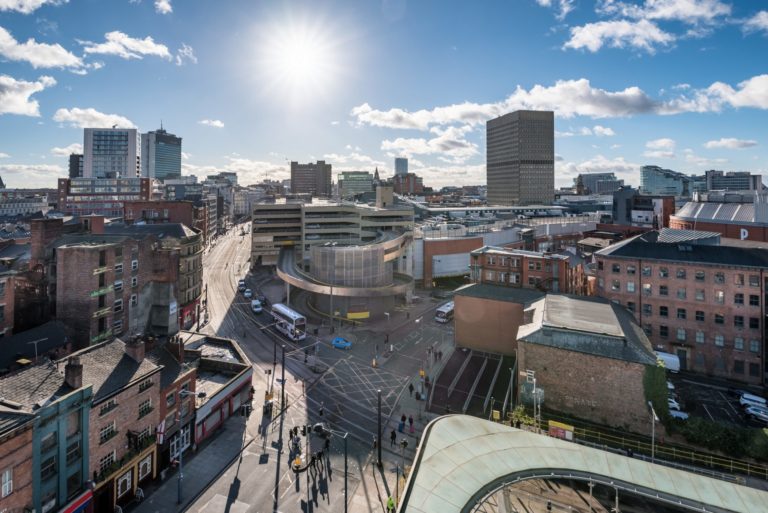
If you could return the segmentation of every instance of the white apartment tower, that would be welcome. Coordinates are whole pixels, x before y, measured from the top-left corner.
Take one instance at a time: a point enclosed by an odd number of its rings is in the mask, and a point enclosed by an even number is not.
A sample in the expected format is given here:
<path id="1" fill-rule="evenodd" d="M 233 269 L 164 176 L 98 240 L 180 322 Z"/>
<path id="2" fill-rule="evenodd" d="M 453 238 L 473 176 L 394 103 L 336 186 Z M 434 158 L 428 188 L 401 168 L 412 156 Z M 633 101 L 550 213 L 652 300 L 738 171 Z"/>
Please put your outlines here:
<path id="1" fill-rule="evenodd" d="M 84 135 L 83 178 L 132 178 L 141 176 L 141 154 L 140 135 L 137 129 L 111 128 L 84 128 Z"/>

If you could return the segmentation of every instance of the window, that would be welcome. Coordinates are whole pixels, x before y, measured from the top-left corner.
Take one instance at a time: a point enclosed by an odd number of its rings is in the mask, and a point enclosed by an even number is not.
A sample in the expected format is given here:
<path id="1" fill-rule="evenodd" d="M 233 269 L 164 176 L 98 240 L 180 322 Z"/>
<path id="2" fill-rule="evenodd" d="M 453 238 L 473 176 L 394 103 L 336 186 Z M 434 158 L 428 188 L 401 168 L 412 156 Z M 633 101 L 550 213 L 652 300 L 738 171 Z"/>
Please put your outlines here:
<path id="1" fill-rule="evenodd" d="M 659 295 L 662 296 L 668 296 L 668 287 L 665 285 L 661 285 L 659 288 Z"/>
<path id="2" fill-rule="evenodd" d="M 667 278 L 669 277 L 669 273 L 668 268 L 664 267 L 660 267 L 659 270 L 659 277 L 663 278 Z"/>
<path id="3" fill-rule="evenodd" d="M 652 305 L 650 304 L 644 304 L 643 303 L 642 308 L 643 315 L 647 315 L 648 316 L 652 315 Z"/>
<path id="4" fill-rule="evenodd" d="M 130 298 L 130 306 L 133 307 L 137 305 L 138 303 L 138 298 L 137 294 L 132 294 Z"/>
<path id="5" fill-rule="evenodd" d="M 139 264 L 138 260 L 133 259 L 131 263 L 131 267 L 132 271 L 137 271 L 138 269 Z"/>
<path id="6" fill-rule="evenodd" d="M 45 459 L 41 464 L 41 468 L 40 472 L 41 478 L 44 481 L 48 480 L 56 475 L 56 456 L 54 455 Z"/>
<path id="7" fill-rule="evenodd" d="M 598 287 L 599 289 L 603 289 L 604 287 L 604 280 L 602 277 L 598 277 Z"/>
<path id="8" fill-rule="evenodd" d="M 131 280 L 131 287 L 133 288 L 137 287 L 138 283 L 138 278 L 136 277 L 132 277 Z"/>
<path id="9" fill-rule="evenodd" d="M 511 273 L 510 278 L 510 283 L 515 284 L 519 284 L 521 281 L 521 277 L 520 273 Z"/>
<path id="10" fill-rule="evenodd" d="M 486 281 L 495 281 L 495 272 L 493 271 L 486 271 Z"/>
<path id="11" fill-rule="evenodd" d="M 132 488 L 132 474 L 133 470 L 131 469 L 117 479 L 117 497 L 119 498 L 127 494 Z"/>
<path id="12" fill-rule="evenodd" d="M 686 319 L 687 315 L 686 309 L 680 308 L 678 308 L 677 311 L 677 318 L 680 319 Z"/>
<path id="13" fill-rule="evenodd" d="M 760 286 L 760 282 L 759 275 L 749 275 L 749 286 L 752 287 L 758 287 Z"/>
<path id="14" fill-rule="evenodd" d="M 651 266 L 643 266 L 641 272 L 643 276 L 651 276 L 652 272 L 652 270 Z"/>
<path id="15" fill-rule="evenodd" d="M 749 366 L 749 373 L 751 377 L 759 377 L 760 375 L 760 364 L 756 363 L 750 363 Z"/>
<path id="16" fill-rule="evenodd" d="M 113 310 L 115 313 L 122 312 L 123 310 L 123 300 L 121 299 L 117 299 L 116 301 L 115 299 L 113 306 Z"/>
<path id="17" fill-rule="evenodd" d="M 715 302 L 719 304 L 724 304 L 724 292 L 721 290 L 716 290 L 715 293 Z"/>
<path id="18" fill-rule="evenodd" d="M 150 379 L 146 379 L 139 384 L 139 391 L 140 393 L 150 388 L 153 384 L 152 380 Z"/>
<path id="19" fill-rule="evenodd" d="M 750 295 L 749 298 L 749 302 L 750 306 L 760 306 L 760 304 L 759 295 Z"/>
<path id="20" fill-rule="evenodd" d="M 112 438 L 117 434 L 115 427 L 115 422 L 113 421 L 105 427 L 100 428 L 99 436 L 100 444 L 103 444 Z"/>
<path id="21" fill-rule="evenodd" d="M 683 328 L 678 328 L 677 331 L 677 337 L 676 337 L 678 341 L 685 341 L 686 339 L 686 330 Z"/>
<path id="22" fill-rule="evenodd" d="M 755 339 L 751 339 L 750 342 L 750 352 L 755 353 L 759 353 L 760 351 L 760 341 Z"/>
<path id="23" fill-rule="evenodd" d="M 614 291 L 619 291 L 621 287 L 620 286 L 620 281 L 618 280 L 612 280 L 611 290 Z"/>
<path id="24" fill-rule="evenodd" d="M 659 328 L 659 335 L 664 338 L 668 337 L 668 326 L 664 325 L 660 325 Z"/>
<path id="25" fill-rule="evenodd" d="M 619 273 L 621 272 L 621 268 L 620 264 L 618 264 L 614 263 L 613 265 L 612 263 L 612 272 L 615 273 Z"/>
<path id="26" fill-rule="evenodd" d="M 744 349 L 744 339 L 741 337 L 735 337 L 734 340 L 734 349 L 736 350 L 743 351 Z"/>
<path id="27" fill-rule="evenodd" d="M 506 283 L 507 279 L 507 273 L 505 272 L 500 272 L 499 275 L 499 282 L 504 283 Z"/>
<path id="28" fill-rule="evenodd" d="M 666 306 L 659 306 L 659 315 L 662 317 L 668 317 L 668 307 Z"/>
<path id="29" fill-rule="evenodd" d="M 643 284 L 643 294 L 647 296 L 650 296 L 652 292 L 652 289 L 651 285 L 646 283 L 647 284 Z"/>
<path id="30" fill-rule="evenodd" d="M 699 331 L 696 331 L 695 339 L 697 343 L 702 344 L 705 342 L 705 335 L 703 331 L 697 330 Z"/>
<path id="31" fill-rule="evenodd" d="M 719 334 L 716 334 L 714 338 L 715 340 L 715 345 L 719 347 L 723 347 L 724 345 L 724 339 L 723 335 Z"/>
<path id="32" fill-rule="evenodd" d="M 2 281 L 1 283 L 0 281 L 0 297 L 4 296 L 5 294 L 6 285 L 6 281 Z"/>
<path id="33" fill-rule="evenodd" d="M 678 268 L 676 272 L 676 277 L 679 279 L 686 279 L 686 270 L 683 268 Z"/>
<path id="34" fill-rule="evenodd" d="M 695 320 L 701 322 L 703 322 L 705 319 L 705 315 L 704 311 L 696 311 L 695 314 Z"/>
<path id="35" fill-rule="evenodd" d="M 123 329 L 123 321 L 122 319 L 118 319 L 113 322 L 113 334 L 117 335 L 122 333 Z"/>
<path id="36" fill-rule="evenodd" d="M 166 404 L 167 408 L 169 408 L 173 407 L 176 403 L 176 392 L 172 392 L 166 395 Z"/>
<path id="37" fill-rule="evenodd" d="M 627 308 L 630 312 L 634 313 L 636 309 L 636 304 L 633 302 L 627 302 Z"/>
<path id="38" fill-rule="evenodd" d="M 5 498 L 13 492 L 13 468 L 8 468 L 2 471 L 2 497 Z"/>
<path id="39" fill-rule="evenodd" d="M 677 290 L 677 298 L 680 299 L 686 299 L 687 293 L 687 292 L 685 288 L 682 288 Z"/>
<path id="40" fill-rule="evenodd" d="M 111 411 L 117 407 L 117 403 L 115 399 L 110 399 L 100 407 L 100 410 L 99 415 L 102 416 L 106 414 Z"/>
<path id="41" fill-rule="evenodd" d="M 115 264 L 114 269 L 115 274 L 121 274 L 123 271 L 123 264 L 121 263 L 117 264 Z"/>
<path id="42" fill-rule="evenodd" d="M 604 268 L 604 262 L 601 260 L 599 260 L 598 263 L 598 270 L 603 270 Z"/>
<path id="43" fill-rule="evenodd" d="M 725 280 L 724 273 L 720 272 L 716 272 L 714 275 L 714 283 L 719 284 L 721 284 L 725 282 Z"/>
<path id="44" fill-rule="evenodd" d="M 627 274 L 630 275 L 635 275 L 636 273 L 636 266 L 634 265 L 627 265 L 626 270 Z"/>
<path id="45" fill-rule="evenodd" d="M 74 440 L 67 448 L 67 452 L 66 457 L 67 465 L 71 465 L 79 459 L 81 455 L 80 444 L 80 440 Z"/>
<path id="46" fill-rule="evenodd" d="M 739 286 L 744 285 L 744 275 L 739 273 L 735 274 L 734 275 L 734 283 Z"/>
<path id="47" fill-rule="evenodd" d="M 531 276 L 529 276 L 528 279 L 528 284 L 531 285 L 536 285 L 538 280 L 538 278 Z"/>
<path id="48" fill-rule="evenodd" d="M 744 361 L 742 360 L 734 360 L 734 373 L 739 374 L 744 374 Z"/>
<path id="49" fill-rule="evenodd" d="M 152 409 L 151 403 L 151 399 L 146 399 L 140 403 L 138 411 L 138 417 L 141 418 L 145 416 L 151 412 L 153 408 Z"/>
<path id="50" fill-rule="evenodd" d="M 152 468 L 152 454 L 146 456 L 143 460 L 141 460 L 139 464 L 139 468 L 138 477 L 139 481 L 143 480 L 146 477 L 151 474 Z"/>
<path id="51" fill-rule="evenodd" d="M 626 283 L 626 288 L 627 292 L 634 293 L 636 289 L 635 288 L 635 283 L 632 281 L 630 281 Z"/>
<path id="52" fill-rule="evenodd" d="M 644 324 L 643 329 L 646 336 L 651 337 L 653 334 L 652 324 Z"/>
<path id="53" fill-rule="evenodd" d="M 744 318 L 745 317 L 736 315 L 735 317 L 734 315 L 734 327 L 739 328 L 743 328 L 744 326 Z"/>
<path id="54" fill-rule="evenodd" d="M 56 447 L 57 443 L 57 432 L 51 432 L 44 436 L 41 441 L 41 451 L 44 452 L 48 451 Z"/>
<path id="55" fill-rule="evenodd" d="M 734 303 L 737 305 L 743 305 L 744 303 L 744 294 L 740 293 L 736 293 L 734 296 Z"/>
<path id="56" fill-rule="evenodd" d="M 750 317 L 749 320 L 749 328 L 752 329 L 759 329 L 759 318 L 754 317 Z"/>
<path id="57" fill-rule="evenodd" d="M 715 324 L 724 324 L 724 316 L 721 314 L 715 314 L 714 319 Z"/>
<path id="58" fill-rule="evenodd" d="M 696 289 L 695 295 L 695 299 L 698 301 L 704 301 L 705 299 L 705 293 L 704 289 Z"/>
<path id="59" fill-rule="evenodd" d="M 121 280 L 116 280 L 114 283 L 114 290 L 115 292 L 119 292 L 123 290 L 123 281 Z"/>
<path id="60" fill-rule="evenodd" d="M 705 280 L 705 278 L 706 276 L 704 271 L 696 271 L 695 274 L 695 281 L 700 282 L 706 281 Z"/>
<path id="61" fill-rule="evenodd" d="M 82 484 L 81 477 L 81 473 L 79 469 L 67 477 L 67 496 L 71 497 L 79 492 Z"/>

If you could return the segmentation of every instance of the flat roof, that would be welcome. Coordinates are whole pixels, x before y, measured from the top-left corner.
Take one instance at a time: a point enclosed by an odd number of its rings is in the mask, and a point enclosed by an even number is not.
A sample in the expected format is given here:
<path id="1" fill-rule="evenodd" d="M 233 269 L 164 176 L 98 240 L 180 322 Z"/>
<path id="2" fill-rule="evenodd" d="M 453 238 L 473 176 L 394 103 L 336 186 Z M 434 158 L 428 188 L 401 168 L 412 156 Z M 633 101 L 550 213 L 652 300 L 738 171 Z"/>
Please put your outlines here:
<path id="1" fill-rule="evenodd" d="M 446 415 L 433 420 L 425 429 L 397 511 L 401 513 L 454 513 L 474 511 L 482 499 L 505 484 L 531 478 L 572 478 L 612 484 L 627 493 L 649 492 L 684 505 L 715 512 L 745 512 L 764 511 L 768 500 L 768 492 L 628 457 L 465 415 Z"/>
<path id="2" fill-rule="evenodd" d="M 455 296 L 462 296 L 510 302 L 528 305 L 544 297 L 546 294 L 538 290 L 485 284 L 483 283 L 475 283 L 462 286 L 455 290 Z"/>

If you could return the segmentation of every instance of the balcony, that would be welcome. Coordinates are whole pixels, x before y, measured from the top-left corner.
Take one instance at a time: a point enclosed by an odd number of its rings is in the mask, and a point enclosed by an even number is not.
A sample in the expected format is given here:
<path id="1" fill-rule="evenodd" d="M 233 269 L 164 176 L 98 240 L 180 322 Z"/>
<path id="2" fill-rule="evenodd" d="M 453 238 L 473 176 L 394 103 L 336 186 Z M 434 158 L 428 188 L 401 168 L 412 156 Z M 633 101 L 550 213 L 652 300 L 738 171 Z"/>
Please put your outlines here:
<path id="1" fill-rule="evenodd" d="M 109 267 L 108 266 L 104 266 L 102 267 L 98 267 L 93 270 L 93 275 L 103 274 L 104 273 L 108 271 Z"/>
<path id="2" fill-rule="evenodd" d="M 97 318 L 102 317 L 111 313 L 111 307 L 107 307 L 96 311 L 93 315 L 93 318 Z"/>
<path id="3" fill-rule="evenodd" d="M 96 297 L 107 294 L 108 293 L 112 291 L 114 286 L 113 285 L 109 285 L 99 289 L 95 290 L 90 293 L 90 297 Z"/>
<path id="4" fill-rule="evenodd" d="M 112 336 L 112 330 L 110 329 L 93 337 L 91 337 L 91 344 L 95 344 L 103 341 L 106 340 Z"/>

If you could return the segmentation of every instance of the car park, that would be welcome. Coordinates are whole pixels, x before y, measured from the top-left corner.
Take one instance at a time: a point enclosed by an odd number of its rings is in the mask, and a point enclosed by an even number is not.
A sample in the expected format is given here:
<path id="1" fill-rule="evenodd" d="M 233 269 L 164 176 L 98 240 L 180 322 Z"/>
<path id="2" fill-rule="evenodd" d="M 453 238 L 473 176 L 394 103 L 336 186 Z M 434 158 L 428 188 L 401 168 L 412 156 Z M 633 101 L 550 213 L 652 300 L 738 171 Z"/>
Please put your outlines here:
<path id="1" fill-rule="evenodd" d="M 331 341 L 332 347 L 339 349 L 351 349 L 352 343 L 346 339 L 342 337 L 336 337 Z"/>
<path id="2" fill-rule="evenodd" d="M 248 288 L 249 289 L 245 289 L 244 293 L 244 297 L 248 299 L 252 298 L 253 294 L 252 290 Z"/>
<path id="3" fill-rule="evenodd" d="M 689 414 L 681 411 L 672 409 L 671 411 L 670 409 L 670 416 L 675 419 L 683 420 L 687 420 L 689 418 Z"/>

